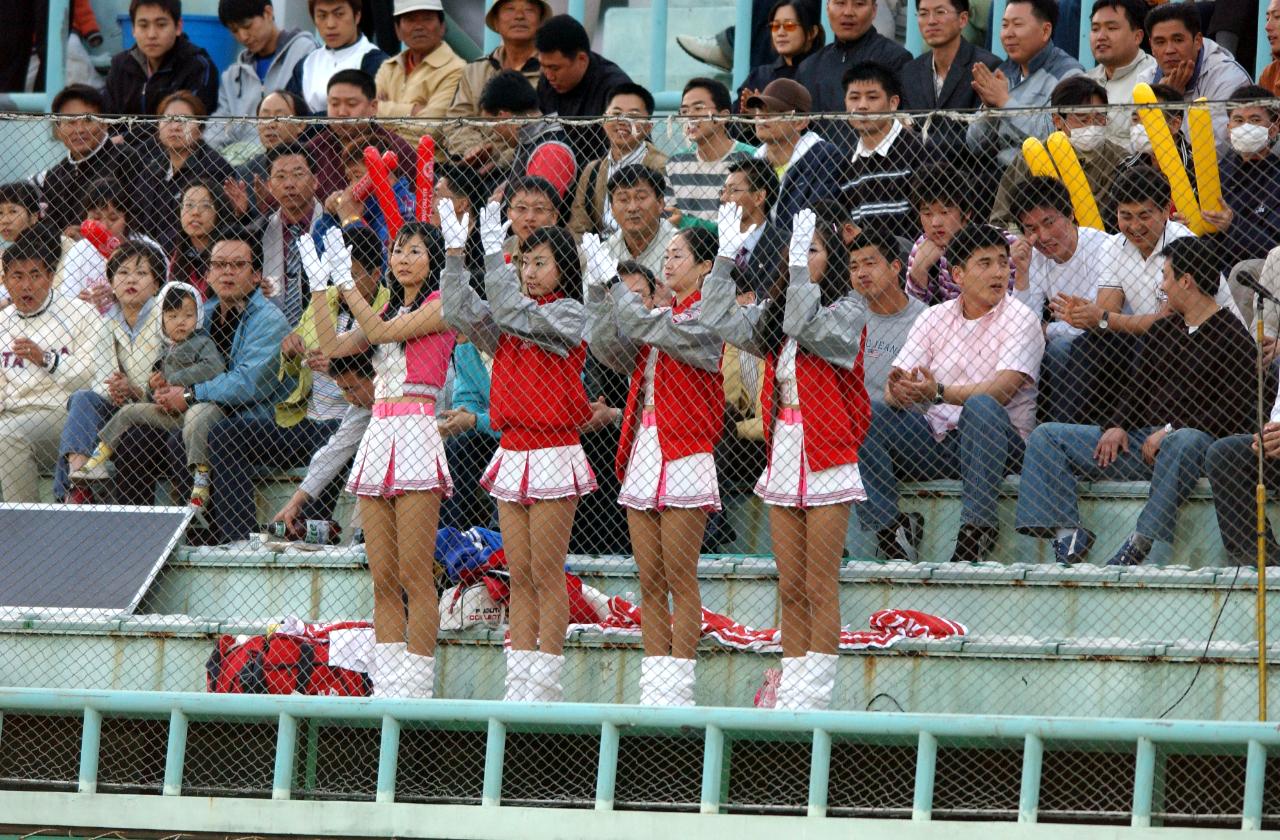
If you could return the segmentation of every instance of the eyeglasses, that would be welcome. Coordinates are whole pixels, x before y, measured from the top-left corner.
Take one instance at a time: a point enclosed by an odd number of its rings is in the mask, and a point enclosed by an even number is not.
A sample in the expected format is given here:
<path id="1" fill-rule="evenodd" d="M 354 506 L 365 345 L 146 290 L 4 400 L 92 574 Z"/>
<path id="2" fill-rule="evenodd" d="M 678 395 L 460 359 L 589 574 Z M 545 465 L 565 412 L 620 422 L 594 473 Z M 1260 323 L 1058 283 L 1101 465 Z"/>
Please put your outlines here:
<path id="1" fill-rule="evenodd" d="M 215 209 L 214 203 L 207 201 L 184 201 L 181 205 L 181 210 L 195 212 L 210 211 Z"/>
<path id="2" fill-rule="evenodd" d="M 681 105 L 678 112 L 680 116 L 702 115 L 712 110 L 714 106 L 711 106 L 703 102 L 695 102 L 688 105 Z"/>
<path id="3" fill-rule="evenodd" d="M 784 32 L 791 33 L 797 31 L 800 27 L 798 21 L 789 20 L 785 21 L 774 21 L 769 23 L 769 28 L 772 33 Z"/>
<path id="4" fill-rule="evenodd" d="M 743 187 L 732 187 L 726 186 L 721 189 L 720 194 L 723 197 L 732 197 L 753 191 Z"/>
<path id="5" fill-rule="evenodd" d="M 918 9 L 916 14 L 917 18 L 926 20 L 931 19 L 943 19 L 957 14 L 952 9 L 937 8 L 939 9 Z"/>
<path id="6" fill-rule="evenodd" d="M 242 271 L 251 265 L 252 261 L 247 259 L 235 260 L 223 260 L 219 259 L 210 261 L 210 268 L 214 271 Z"/>
<path id="7" fill-rule="evenodd" d="M 550 207 L 541 205 L 532 206 L 521 204 L 514 204 L 509 207 L 508 215 L 515 214 L 523 215 L 538 214 L 549 214 L 553 211 Z"/>

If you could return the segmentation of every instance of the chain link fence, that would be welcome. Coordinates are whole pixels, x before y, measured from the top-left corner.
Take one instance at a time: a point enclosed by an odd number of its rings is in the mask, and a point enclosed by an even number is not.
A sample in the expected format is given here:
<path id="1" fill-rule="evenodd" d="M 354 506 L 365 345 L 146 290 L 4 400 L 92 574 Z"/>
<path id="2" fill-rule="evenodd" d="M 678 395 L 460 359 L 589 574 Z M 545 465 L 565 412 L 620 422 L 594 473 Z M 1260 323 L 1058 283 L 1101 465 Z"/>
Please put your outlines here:
<path id="1" fill-rule="evenodd" d="M 999 113 L 796 117 L 767 97 L 753 120 L 694 114 L 568 122 L 529 119 L 439 124 L 275 119 L 254 124 L 261 143 L 215 151 L 179 101 L 161 121 L 21 119 L 7 124 L 4 169 L 25 179 L 0 187 L 6 307 L 0 314 L 0 489 L 7 504 L 44 504 L 0 577 L 0 685 L 183 691 L 261 691 L 958 713 L 1253 719 L 1259 711 L 1255 431 L 1263 424 L 1264 478 L 1274 489 L 1277 312 L 1255 303 L 1280 289 L 1280 188 L 1267 143 L 1252 151 L 1228 127 L 1261 124 L 1275 141 L 1277 103 Z M 598 731 L 510 734 L 505 798 L 580 805 L 591 801 Z M 399 795 L 419 801 L 470 801 L 481 796 L 483 731 L 406 726 Z M 191 721 L 186 788 L 270 793 L 274 727 L 258 723 Z M 697 807 L 702 743 L 658 731 L 624 736 L 618 807 Z M 910 813 L 914 745 L 890 740 L 833 745 L 832 813 Z M 957 815 L 1018 809 L 1018 744 L 941 744 L 936 810 Z M 1049 746 L 1041 812 L 1064 818 L 1122 812 L 1132 754 Z M 308 720 L 299 735 L 305 789 L 317 796 L 372 796 L 378 729 Z M 745 811 L 803 809 L 810 745 L 744 739 L 734 745 L 726 804 Z M 190 511 L 190 523 L 158 569 L 144 568 L 128 609 L 102 609 L 94 599 L 132 543 L 130 510 L 158 503 Z M 75 776 L 74 735 L 51 717 L 7 716 L 0 777 L 56 785 Z M 103 785 L 148 790 L 161 785 L 164 721 L 112 719 L 104 727 Z M 1244 755 L 1170 756 L 1169 815 L 1221 816 Z M 25 172 L 20 159 L 51 132 L 76 156 L 43 172 Z M 121 515 L 93 538 L 66 544 L 79 504 Z M 1030 120 L 1056 130 L 1027 143 L 1016 131 Z"/>

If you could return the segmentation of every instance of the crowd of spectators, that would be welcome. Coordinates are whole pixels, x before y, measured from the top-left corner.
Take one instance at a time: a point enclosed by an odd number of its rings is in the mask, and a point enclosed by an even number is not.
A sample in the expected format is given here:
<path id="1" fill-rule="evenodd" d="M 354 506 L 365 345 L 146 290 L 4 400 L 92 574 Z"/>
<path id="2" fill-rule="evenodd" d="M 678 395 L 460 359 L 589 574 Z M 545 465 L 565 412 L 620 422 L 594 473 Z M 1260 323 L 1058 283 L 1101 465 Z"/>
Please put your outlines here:
<path id="1" fill-rule="evenodd" d="M 953 560 L 985 560 L 998 541 L 997 495 L 1006 474 L 1023 474 L 1016 529 L 1051 540 L 1061 562 L 1082 562 L 1094 540 L 1074 503 L 1077 478 L 1151 481 L 1153 491 L 1135 530 L 1111 562 L 1143 563 L 1155 541 L 1172 541 L 1178 507 L 1202 475 L 1212 478 L 1227 555 L 1237 561 L 1249 553 L 1250 438 L 1256 401 L 1255 347 L 1228 279 L 1237 263 L 1254 260 L 1263 285 L 1280 286 L 1279 64 L 1254 79 L 1207 30 L 1196 4 L 1095 0 L 1090 15 L 1091 71 L 1063 48 L 1056 0 L 1011 0 L 992 28 L 1006 59 L 972 42 L 969 0 L 919 0 L 916 13 L 927 51 L 917 57 L 880 30 L 877 0 L 827 0 L 828 32 L 814 0 L 778 0 L 760 14 L 764 53 L 736 92 L 712 75 L 687 80 L 679 101 L 681 146 L 670 155 L 654 141 L 655 96 L 593 47 L 584 26 L 540 0 L 497 0 L 484 16 L 500 46 L 468 64 L 448 46 L 441 0 L 394 0 L 394 25 L 404 51 L 389 57 L 361 34 L 358 1 L 308 0 L 315 33 L 279 28 L 270 0 L 220 0 L 219 18 L 243 48 L 224 70 L 182 32 L 181 0 L 133 0 L 129 10 L 138 44 L 114 58 L 104 91 L 76 84 L 54 96 L 55 134 L 67 157 L 26 181 L 0 185 L 5 303 L 0 315 L 0 493 L 7 502 L 36 501 L 41 471 L 54 472 L 56 501 L 152 504 L 163 479 L 198 510 L 196 538 L 227 545 L 254 532 L 253 480 L 264 471 L 308 467 L 306 480 L 278 516 L 296 535 L 305 519 L 331 519 L 345 470 L 370 419 L 369 359 L 330 359 L 319 347 L 317 307 L 340 334 L 355 328 L 350 305 L 336 289 L 313 297 L 304 258 L 332 229 L 343 231 L 359 296 L 377 312 L 387 304 L 388 241 L 399 220 L 369 188 L 369 146 L 382 154 L 398 216 L 469 225 L 464 259 L 478 289 L 486 269 L 477 218 L 495 200 L 510 224 L 504 250 L 517 271 L 548 226 L 597 237 L 646 306 L 666 306 L 669 248 L 681 232 L 716 228 L 720 205 L 737 206 L 743 239 L 731 257 L 739 306 L 780 295 L 794 219 L 808 209 L 850 247 L 848 293 L 866 312 L 861 371 L 874 409 L 858 460 L 867 496 L 855 518 L 886 556 L 917 558 L 926 521 L 897 507 L 899 481 L 961 479 L 963 510 Z M 493 522 L 493 504 L 476 490 L 498 443 L 488 412 L 492 355 L 460 339 L 436 416 L 455 486 L 441 522 L 462 527 Z M 1192 234 L 1187 193 L 1173 188 L 1132 105 L 1137 84 L 1148 82 L 1163 105 L 1208 98 L 1220 160 L 1221 204 L 1202 208 L 1210 234 Z M 583 378 L 592 413 L 581 433 L 602 491 L 578 513 L 572 545 L 583 551 L 626 551 L 612 466 L 627 398 L 627 378 L 589 358 Z M 729 347 L 721 359 L 726 430 L 716 452 L 723 495 L 746 494 L 764 460 L 761 359 Z M 1102 229 L 1078 224 L 1077 191 L 1027 165 L 1023 140 L 1065 134 L 1102 217 Z M 456 220 L 414 205 L 421 137 L 434 138 L 434 196 L 451 200 Z M 1162 111 L 1196 201 L 1198 174 L 1184 109 Z M 1280 483 L 1280 400 L 1260 440 L 1272 479 Z M 705 545 L 727 540 L 728 524 L 714 516 Z M 1261 351 L 1270 363 L 1278 352 L 1274 317 Z M 1280 31 L 1268 12 L 1267 35 L 1280 56 Z M 113 124 L 96 115 L 155 117 Z"/>

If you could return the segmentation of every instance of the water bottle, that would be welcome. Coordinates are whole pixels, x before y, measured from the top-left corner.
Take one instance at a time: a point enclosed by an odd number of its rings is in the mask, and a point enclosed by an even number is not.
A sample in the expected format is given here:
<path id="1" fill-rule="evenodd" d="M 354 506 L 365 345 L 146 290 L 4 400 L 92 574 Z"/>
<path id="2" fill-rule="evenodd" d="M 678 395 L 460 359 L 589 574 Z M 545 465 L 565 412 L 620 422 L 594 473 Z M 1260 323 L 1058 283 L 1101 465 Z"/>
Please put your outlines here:
<path id="1" fill-rule="evenodd" d="M 277 521 L 261 525 L 261 531 L 268 539 L 298 540 L 300 535 L 302 542 L 315 545 L 337 545 L 341 538 L 341 527 L 333 520 L 318 520 L 308 519 L 301 523 L 299 529 L 291 529 L 288 522 Z"/>

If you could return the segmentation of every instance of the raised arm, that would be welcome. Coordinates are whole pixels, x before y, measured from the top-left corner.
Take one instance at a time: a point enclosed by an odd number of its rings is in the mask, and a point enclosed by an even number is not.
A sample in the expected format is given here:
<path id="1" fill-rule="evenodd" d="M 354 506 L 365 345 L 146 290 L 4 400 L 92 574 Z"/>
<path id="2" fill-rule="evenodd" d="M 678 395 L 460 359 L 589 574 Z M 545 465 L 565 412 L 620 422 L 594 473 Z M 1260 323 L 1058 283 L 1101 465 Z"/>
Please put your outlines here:
<path id="1" fill-rule="evenodd" d="M 621 374 L 628 375 L 632 372 L 640 347 L 637 343 L 621 334 L 609 287 L 617 276 L 617 260 L 612 256 L 596 234 L 588 233 L 583 235 L 582 244 L 587 270 L 585 301 L 588 343 L 592 355 L 604 365 Z"/>
<path id="2" fill-rule="evenodd" d="M 735 257 L 755 230 L 755 224 L 743 231 L 741 208 L 735 204 L 727 203 L 721 205 L 718 212 L 717 228 L 719 239 L 716 258 L 711 273 L 703 280 L 701 320 L 725 342 L 757 356 L 764 356 L 767 351 L 765 337 L 761 330 L 764 314 L 770 304 L 767 300 L 745 307 L 737 303 L 737 289 L 732 277 Z"/>
<path id="3" fill-rule="evenodd" d="M 326 250 L 324 258 L 317 254 L 312 236 L 304 236 L 299 239 L 299 253 L 307 283 L 311 293 L 311 305 L 317 337 L 317 348 L 328 358 L 354 355 L 368 349 L 369 343 L 358 325 L 341 335 L 337 334 L 330 302 L 332 295 L 342 295 L 340 290 L 330 288 L 334 266 L 338 265 L 341 258 L 347 274 L 342 283 L 350 279 L 350 255 L 342 258 L 329 252 L 329 248 L 342 243 L 342 230 L 334 227 L 326 235 Z"/>
<path id="4" fill-rule="evenodd" d="M 618 323 L 622 334 L 640 343 L 655 347 L 683 363 L 709 371 L 718 371 L 723 345 L 721 338 L 700 319 L 700 303 L 675 317 L 669 308 L 647 310 L 638 296 L 619 282 L 610 290 L 618 315 Z"/>
<path id="5" fill-rule="evenodd" d="M 529 341 L 544 349 L 562 356 L 567 356 L 570 350 L 582 343 L 585 323 L 585 313 L 581 301 L 564 298 L 540 305 L 522 293 L 513 267 L 505 262 L 503 254 L 486 254 L 485 291 L 498 329 Z"/>
<path id="6" fill-rule="evenodd" d="M 442 313 L 445 321 L 464 335 L 481 350 L 491 354 L 496 352 L 499 335 L 490 307 L 472 288 L 463 255 L 469 218 L 457 219 L 451 200 L 442 200 L 438 206 L 446 248 L 446 261 L 441 277 L 441 293 Z"/>

